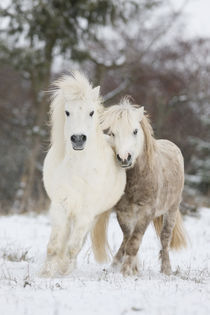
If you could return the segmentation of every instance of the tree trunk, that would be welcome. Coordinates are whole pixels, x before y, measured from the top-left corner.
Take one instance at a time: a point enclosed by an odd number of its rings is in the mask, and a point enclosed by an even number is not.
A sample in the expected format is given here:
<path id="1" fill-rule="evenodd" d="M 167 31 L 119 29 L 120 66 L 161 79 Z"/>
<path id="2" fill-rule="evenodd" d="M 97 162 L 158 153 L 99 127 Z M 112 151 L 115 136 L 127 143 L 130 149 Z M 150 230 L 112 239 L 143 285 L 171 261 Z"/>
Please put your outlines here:
<path id="1" fill-rule="evenodd" d="M 36 130 L 35 131 L 32 137 L 32 148 L 29 155 L 26 160 L 24 169 L 20 185 L 22 193 L 15 202 L 16 206 L 20 212 L 32 211 L 33 210 L 40 211 L 46 209 L 49 202 L 43 187 L 42 176 L 42 168 L 44 153 L 43 142 L 41 132 L 44 128 L 47 121 L 48 107 L 49 100 L 46 95 L 46 93 L 40 102 L 37 94 L 44 90 L 45 92 L 48 87 L 51 75 L 52 57 L 52 53 L 54 44 L 53 42 L 46 45 L 45 52 L 45 58 L 46 62 L 44 65 L 45 69 L 44 74 L 44 78 L 31 74 L 32 80 L 32 86 L 34 98 L 34 106 L 36 106 L 36 111 L 37 113 L 34 126 Z M 40 166 L 39 168 L 39 162 L 41 162 Z"/>
<path id="2" fill-rule="evenodd" d="M 43 188 L 42 178 L 42 174 L 41 170 L 38 166 L 39 160 L 42 165 L 43 155 L 40 160 L 40 154 L 41 156 L 43 150 L 42 137 L 39 132 L 33 136 L 32 144 L 32 148 L 28 157 L 26 161 L 21 184 L 23 192 L 20 199 L 18 208 L 22 212 L 34 210 L 39 211 L 45 209 L 47 202 L 46 203 L 47 198 Z M 41 101 L 37 108 L 38 113 L 35 126 L 38 127 L 38 131 L 42 129 L 44 124 L 47 120 L 48 104 L 45 97 L 42 103 Z"/>

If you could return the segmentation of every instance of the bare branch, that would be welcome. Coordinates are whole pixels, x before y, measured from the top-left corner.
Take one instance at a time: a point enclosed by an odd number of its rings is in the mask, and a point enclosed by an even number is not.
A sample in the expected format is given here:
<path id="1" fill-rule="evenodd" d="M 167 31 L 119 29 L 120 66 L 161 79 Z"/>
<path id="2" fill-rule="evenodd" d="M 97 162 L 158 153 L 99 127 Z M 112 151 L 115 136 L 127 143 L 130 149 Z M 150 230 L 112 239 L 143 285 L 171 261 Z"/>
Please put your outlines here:
<path id="1" fill-rule="evenodd" d="M 104 102 L 106 102 L 110 100 L 119 94 L 128 87 L 130 82 L 128 81 L 130 80 L 126 80 L 122 82 L 118 87 L 113 90 L 109 92 L 104 96 L 103 95 Z"/>

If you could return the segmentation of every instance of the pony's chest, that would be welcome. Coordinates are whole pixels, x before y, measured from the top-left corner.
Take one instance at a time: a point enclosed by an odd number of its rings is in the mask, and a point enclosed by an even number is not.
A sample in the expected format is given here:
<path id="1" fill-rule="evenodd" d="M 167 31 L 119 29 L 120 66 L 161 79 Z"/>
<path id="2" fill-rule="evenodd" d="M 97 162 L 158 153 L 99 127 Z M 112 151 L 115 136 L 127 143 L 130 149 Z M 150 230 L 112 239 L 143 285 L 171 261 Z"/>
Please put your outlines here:
<path id="1" fill-rule="evenodd" d="M 127 171 L 127 181 L 125 191 L 126 195 L 131 199 L 135 199 L 135 201 L 137 197 L 139 199 L 141 198 L 140 194 L 141 196 L 142 186 L 142 181 L 140 180 L 140 176 L 139 171 L 137 167 L 135 167 Z"/>
<path id="2" fill-rule="evenodd" d="M 115 166 L 112 159 L 112 155 L 107 155 L 106 160 L 103 160 L 103 157 L 88 160 L 80 161 L 64 162 L 58 167 L 53 178 L 53 198 L 58 200 L 60 202 L 64 202 L 69 207 L 74 208 L 78 213 L 78 209 L 85 210 L 86 212 L 90 211 L 99 213 L 107 210 L 113 207 L 117 203 L 124 191 L 126 177 L 125 176 L 125 171 Z"/>
<path id="3" fill-rule="evenodd" d="M 138 167 L 134 167 L 134 168 L 127 171 L 127 182 L 125 192 L 126 197 L 131 203 L 144 204 L 152 203 L 155 201 L 157 194 L 157 189 L 158 189 L 156 181 L 154 181 L 153 176 L 149 174 L 145 175 L 144 172 L 140 172 L 139 168 Z"/>
<path id="4" fill-rule="evenodd" d="M 108 173 L 106 168 L 102 167 L 103 166 L 97 162 L 99 161 L 86 161 L 83 163 L 78 163 L 63 165 L 58 169 L 57 174 L 54 181 L 56 186 L 58 186 L 60 191 L 61 186 L 64 194 L 72 195 L 76 192 L 78 196 L 79 194 L 83 200 L 92 198 L 93 195 L 101 194 L 101 191 L 106 190 L 106 186 L 110 183 L 112 175 Z"/>
<path id="5" fill-rule="evenodd" d="M 60 180 L 58 180 L 68 187 L 76 187 L 79 189 L 86 188 L 88 191 L 92 185 L 97 185 L 104 177 L 103 170 L 98 167 L 98 165 L 91 164 L 87 162 L 87 163 L 82 164 L 78 165 L 72 165 L 69 167 L 63 167 L 61 172 L 61 176 L 58 175 Z"/>

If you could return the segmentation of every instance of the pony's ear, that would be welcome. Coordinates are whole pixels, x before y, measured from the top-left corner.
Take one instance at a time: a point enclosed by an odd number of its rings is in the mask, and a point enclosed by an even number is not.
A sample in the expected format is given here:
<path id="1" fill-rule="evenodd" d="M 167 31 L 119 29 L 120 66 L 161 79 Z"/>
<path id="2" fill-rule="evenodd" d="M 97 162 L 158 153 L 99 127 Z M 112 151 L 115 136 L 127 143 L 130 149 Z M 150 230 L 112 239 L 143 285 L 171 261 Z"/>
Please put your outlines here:
<path id="1" fill-rule="evenodd" d="M 142 120 L 144 113 L 144 107 L 141 107 L 137 109 L 139 120 L 140 122 Z"/>
<path id="2" fill-rule="evenodd" d="M 98 99 L 99 97 L 100 90 L 100 86 L 96 86 L 98 87 L 95 87 L 92 91 L 94 99 Z"/>

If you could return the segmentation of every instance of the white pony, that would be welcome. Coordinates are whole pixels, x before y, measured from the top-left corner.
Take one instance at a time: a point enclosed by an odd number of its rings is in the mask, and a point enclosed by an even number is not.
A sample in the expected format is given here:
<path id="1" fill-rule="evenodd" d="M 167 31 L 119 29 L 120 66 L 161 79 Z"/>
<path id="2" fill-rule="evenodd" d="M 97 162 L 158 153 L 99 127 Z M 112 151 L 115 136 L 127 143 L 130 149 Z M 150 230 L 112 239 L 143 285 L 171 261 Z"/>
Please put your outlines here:
<path id="1" fill-rule="evenodd" d="M 50 239 L 48 245 L 46 262 L 42 271 L 42 275 L 47 276 L 52 276 L 58 273 L 63 274 L 72 271 L 75 265 L 77 256 L 82 246 L 86 236 L 98 218 L 104 222 L 103 218 L 103 214 L 114 206 L 123 194 L 126 180 L 125 171 L 117 165 L 112 150 L 107 141 L 105 136 L 102 131 L 99 120 L 100 105 L 99 87 L 93 88 L 85 76 L 79 72 L 75 72 L 73 76 L 69 75 L 64 76 L 55 82 L 55 88 L 51 105 L 51 146 L 44 162 L 43 175 L 44 185 L 51 202 L 50 212 L 52 223 L 52 229 Z M 96 252 L 96 257 L 98 249 L 99 255 L 105 256 L 105 253 L 100 254 L 100 231 L 96 229 L 93 238 L 93 246 Z"/>

